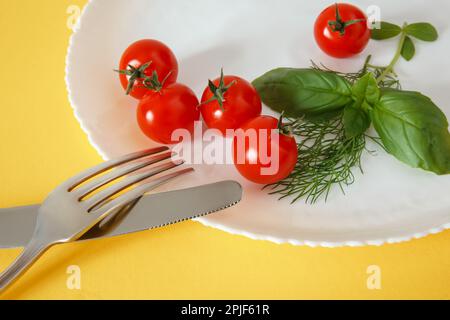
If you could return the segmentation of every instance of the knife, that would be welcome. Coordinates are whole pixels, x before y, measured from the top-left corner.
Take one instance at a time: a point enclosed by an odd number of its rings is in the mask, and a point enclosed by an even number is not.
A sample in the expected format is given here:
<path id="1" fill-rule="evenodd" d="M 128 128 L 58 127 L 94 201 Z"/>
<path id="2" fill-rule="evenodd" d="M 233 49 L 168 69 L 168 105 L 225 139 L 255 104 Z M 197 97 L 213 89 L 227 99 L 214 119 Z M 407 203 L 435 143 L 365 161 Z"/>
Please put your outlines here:
<path id="1" fill-rule="evenodd" d="M 230 207 L 238 203 L 242 197 L 242 188 L 240 184 L 234 181 L 224 181 L 216 183 L 180 190 L 147 195 L 118 209 L 107 221 L 103 221 L 83 236 L 79 241 L 116 236 L 160 227 L 207 215 Z M 33 234 L 39 205 L 34 205 L 5 209 L 0 209 L 0 248 L 15 248 L 25 246 L 30 240 Z"/>

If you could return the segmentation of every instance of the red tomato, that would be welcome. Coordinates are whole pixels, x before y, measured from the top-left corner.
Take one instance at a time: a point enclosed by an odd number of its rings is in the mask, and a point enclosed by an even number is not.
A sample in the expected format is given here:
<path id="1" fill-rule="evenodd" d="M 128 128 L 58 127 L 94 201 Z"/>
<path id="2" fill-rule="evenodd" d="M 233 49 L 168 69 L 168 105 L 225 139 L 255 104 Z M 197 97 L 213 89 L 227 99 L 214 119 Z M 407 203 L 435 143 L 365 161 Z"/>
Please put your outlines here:
<path id="1" fill-rule="evenodd" d="M 233 146 L 233 154 L 235 166 L 242 176 L 251 181 L 260 184 L 270 184 L 275 183 L 288 177 L 295 167 L 298 155 L 296 140 L 291 135 L 283 133 L 283 128 L 279 126 L 279 120 L 269 116 L 259 116 L 247 122 L 242 128 L 246 135 L 243 137 L 238 134 L 234 137 Z M 256 130 L 256 139 L 249 138 L 252 130 Z M 263 167 L 266 169 L 270 167 L 274 170 L 270 172 L 262 172 Z M 267 134 L 260 137 L 260 130 L 264 130 Z M 271 130 L 276 130 L 274 138 L 271 135 Z M 278 152 L 274 155 L 272 150 Z"/>
<path id="2" fill-rule="evenodd" d="M 226 129 L 237 129 L 245 122 L 261 114 L 262 106 L 261 100 L 257 91 L 248 81 L 236 76 L 224 76 L 222 71 L 221 77 L 209 83 L 209 85 L 204 91 L 201 101 L 202 103 L 200 108 L 204 121 L 209 128 L 214 128 L 220 130 L 223 135 L 226 135 Z"/>
<path id="3" fill-rule="evenodd" d="M 195 120 L 199 120 L 200 114 L 198 110 L 199 101 L 193 91 L 185 85 L 175 83 L 163 88 L 159 91 L 151 91 L 140 101 L 137 111 L 137 117 L 138 123 L 143 133 L 153 140 L 160 143 L 167 144 L 175 143 L 171 137 L 174 130 L 183 128 L 193 133 Z"/>
<path id="4" fill-rule="evenodd" d="M 143 98 L 149 91 L 143 84 L 143 78 L 152 76 L 155 70 L 161 83 L 165 79 L 164 83 L 168 85 L 176 82 L 178 74 L 178 63 L 174 54 L 166 45 L 159 41 L 148 39 L 144 39 L 131 44 L 125 51 L 122 56 L 119 66 L 120 80 L 123 87 L 130 95 L 137 99 Z"/>
<path id="5" fill-rule="evenodd" d="M 355 6 L 348 4 L 341 3 L 330 6 L 320 13 L 315 23 L 314 30 L 315 39 L 320 48 L 329 55 L 338 58 L 345 58 L 358 54 L 363 51 L 369 42 L 371 33 L 367 25 L 367 18 L 363 11 Z"/>

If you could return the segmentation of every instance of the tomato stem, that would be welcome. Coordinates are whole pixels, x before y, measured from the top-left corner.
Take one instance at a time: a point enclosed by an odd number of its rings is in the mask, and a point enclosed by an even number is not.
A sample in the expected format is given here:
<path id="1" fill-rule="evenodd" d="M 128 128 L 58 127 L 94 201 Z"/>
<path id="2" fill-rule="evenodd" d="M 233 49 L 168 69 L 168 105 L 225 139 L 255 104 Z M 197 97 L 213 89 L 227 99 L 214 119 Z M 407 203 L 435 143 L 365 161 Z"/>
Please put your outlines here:
<path id="1" fill-rule="evenodd" d="M 134 86 L 136 81 L 141 80 L 146 78 L 145 72 L 148 67 L 152 64 L 152 60 L 146 63 L 137 68 L 129 64 L 127 70 L 114 70 L 114 71 L 124 75 L 129 76 L 128 83 L 126 90 L 126 95 L 129 95 L 132 90 Z"/>
<path id="2" fill-rule="evenodd" d="M 225 101 L 226 101 L 224 96 L 225 94 L 230 88 L 231 87 L 236 84 L 236 80 L 234 80 L 227 85 L 225 85 L 223 68 L 222 68 L 219 82 L 218 86 L 215 85 L 213 81 L 209 80 L 208 85 L 210 90 L 213 94 L 213 97 L 204 102 L 199 106 L 204 105 L 214 101 L 217 101 L 223 113 L 224 108 L 223 106 Z"/>
<path id="3" fill-rule="evenodd" d="M 284 115 L 284 111 L 283 111 L 280 116 L 278 121 L 278 125 L 277 126 L 280 133 L 281 134 L 288 136 L 292 136 L 292 131 L 293 133 L 292 127 L 289 125 L 284 125 L 283 123 Z"/>
<path id="4" fill-rule="evenodd" d="M 160 83 L 158 75 L 156 71 L 153 71 L 151 78 L 146 76 L 143 81 L 143 83 L 144 87 L 151 90 L 156 92 L 160 92 L 164 85 L 167 80 L 173 72 L 173 71 L 168 72 L 168 73 Z"/>
<path id="5" fill-rule="evenodd" d="M 364 19 L 356 19 L 347 21 L 343 21 L 340 14 L 338 5 L 339 4 L 335 3 L 335 7 L 336 15 L 335 20 L 331 20 L 327 23 L 333 32 L 338 32 L 342 35 L 341 36 L 345 35 L 345 29 L 349 26 L 360 22 L 364 22 L 366 20 Z"/>

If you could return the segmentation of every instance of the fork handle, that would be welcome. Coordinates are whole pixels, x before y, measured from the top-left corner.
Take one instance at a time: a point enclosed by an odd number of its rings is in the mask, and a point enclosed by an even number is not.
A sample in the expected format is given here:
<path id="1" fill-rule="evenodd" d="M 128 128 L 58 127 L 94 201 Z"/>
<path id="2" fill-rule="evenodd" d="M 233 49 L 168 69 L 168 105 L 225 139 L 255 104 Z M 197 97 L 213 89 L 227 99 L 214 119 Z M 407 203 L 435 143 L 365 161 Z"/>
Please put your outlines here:
<path id="1" fill-rule="evenodd" d="M 0 292 L 4 291 L 8 287 L 17 279 L 26 272 L 43 253 L 50 248 L 51 244 L 45 243 L 47 244 L 42 243 L 35 239 L 32 239 L 27 245 L 20 255 L 5 271 L 0 274 Z"/>

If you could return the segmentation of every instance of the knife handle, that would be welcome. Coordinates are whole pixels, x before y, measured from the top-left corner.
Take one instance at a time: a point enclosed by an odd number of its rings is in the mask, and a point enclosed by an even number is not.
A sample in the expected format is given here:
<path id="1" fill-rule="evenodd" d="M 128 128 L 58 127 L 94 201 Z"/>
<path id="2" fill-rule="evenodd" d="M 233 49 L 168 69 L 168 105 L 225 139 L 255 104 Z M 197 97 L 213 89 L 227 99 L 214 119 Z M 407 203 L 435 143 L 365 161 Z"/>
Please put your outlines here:
<path id="1" fill-rule="evenodd" d="M 52 246 L 52 244 L 39 242 L 38 239 L 33 238 L 18 257 L 4 272 L 0 274 L 0 293 L 6 289 L 25 272 L 30 268 L 39 257 Z"/>

